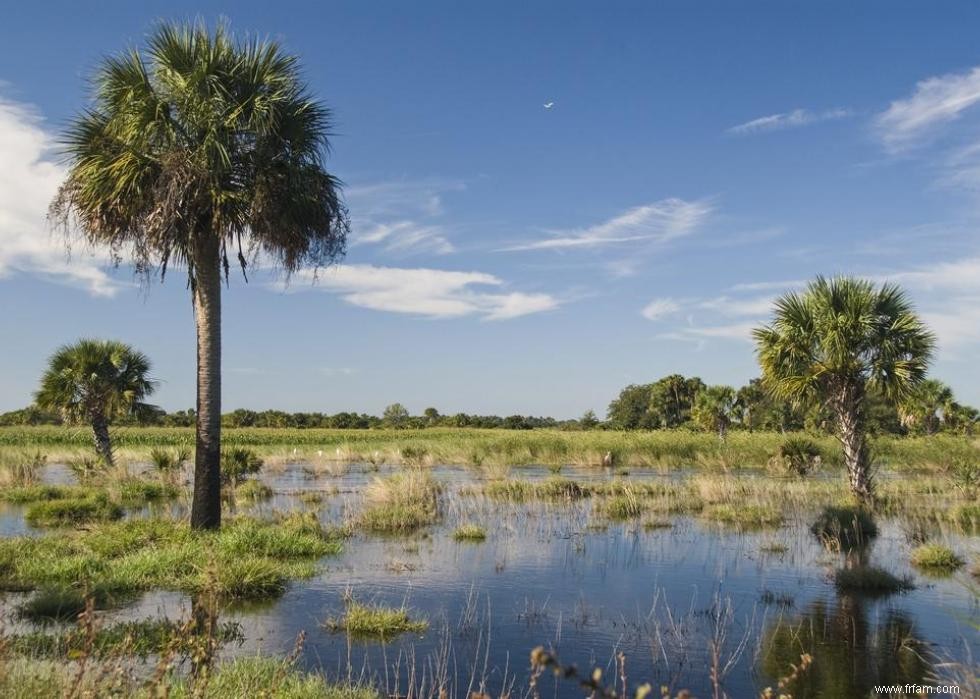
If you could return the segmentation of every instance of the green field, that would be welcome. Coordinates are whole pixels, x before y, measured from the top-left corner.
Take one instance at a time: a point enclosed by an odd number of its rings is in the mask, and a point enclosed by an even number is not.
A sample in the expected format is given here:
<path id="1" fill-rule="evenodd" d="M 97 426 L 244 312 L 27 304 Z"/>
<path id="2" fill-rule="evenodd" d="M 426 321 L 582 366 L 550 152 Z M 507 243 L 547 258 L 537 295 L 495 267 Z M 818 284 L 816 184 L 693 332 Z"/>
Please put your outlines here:
<path id="1" fill-rule="evenodd" d="M 422 430 L 352 430 L 273 428 L 241 428 L 222 431 L 225 446 L 247 446 L 255 449 L 268 459 L 358 461 L 378 463 L 440 463 L 478 466 L 491 465 L 598 465 L 606 452 L 612 452 L 617 467 L 649 467 L 762 468 L 789 435 L 772 432 L 732 432 L 724 442 L 712 434 L 681 430 L 645 431 L 580 431 L 429 428 Z M 923 437 L 900 437 L 888 435 L 872 439 L 875 460 L 889 469 L 942 469 L 955 459 L 980 460 L 980 440 L 974 437 L 947 435 Z M 0 458 L 39 450 L 51 459 L 81 454 L 91 450 L 91 433 L 87 429 L 50 426 L 0 428 Z M 114 445 L 123 459 L 143 459 L 152 447 L 193 446 L 194 434 L 192 428 L 126 427 L 113 430 Z M 825 465 L 840 466 L 840 450 L 835 437 L 807 435 L 819 445 Z"/>

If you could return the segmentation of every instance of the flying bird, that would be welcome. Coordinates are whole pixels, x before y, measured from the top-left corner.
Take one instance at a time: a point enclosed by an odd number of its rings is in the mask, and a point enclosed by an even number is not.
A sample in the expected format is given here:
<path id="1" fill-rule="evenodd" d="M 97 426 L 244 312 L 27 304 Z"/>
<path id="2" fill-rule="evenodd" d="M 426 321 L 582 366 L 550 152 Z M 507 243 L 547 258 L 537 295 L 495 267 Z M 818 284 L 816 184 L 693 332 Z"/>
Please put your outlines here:
<path id="1" fill-rule="evenodd" d="M 550 110 L 554 105 L 554 101 L 546 102 L 543 106 L 546 110 Z"/>

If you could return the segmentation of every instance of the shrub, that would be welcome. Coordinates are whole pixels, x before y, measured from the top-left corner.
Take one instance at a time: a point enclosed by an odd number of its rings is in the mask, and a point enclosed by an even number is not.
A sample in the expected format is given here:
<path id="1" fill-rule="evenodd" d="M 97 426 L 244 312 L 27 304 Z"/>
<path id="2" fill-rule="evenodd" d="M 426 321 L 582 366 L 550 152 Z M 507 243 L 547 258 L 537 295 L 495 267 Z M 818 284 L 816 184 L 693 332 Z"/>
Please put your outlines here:
<path id="1" fill-rule="evenodd" d="M 819 467 L 822 457 L 819 445 L 812 440 L 802 437 L 790 437 L 778 447 L 776 454 L 770 460 L 770 465 L 802 477 Z"/>
<path id="2" fill-rule="evenodd" d="M 168 450 L 160 448 L 152 448 L 149 455 L 151 462 L 156 469 L 162 473 L 169 474 L 181 468 L 184 462 L 190 460 L 190 454 L 189 450 L 183 447 L 172 450 Z"/>
<path id="3" fill-rule="evenodd" d="M 224 483 L 234 487 L 247 478 L 258 473 L 263 465 L 262 459 L 251 449 L 243 447 L 232 447 L 221 452 L 221 476 Z"/>
<path id="4" fill-rule="evenodd" d="M 870 513 L 864 507 L 847 506 L 841 507 L 831 506 L 824 509 L 818 518 L 811 527 L 811 532 L 826 545 L 839 549 L 851 549 L 867 543 L 878 534 L 878 529 Z"/>
<path id="5" fill-rule="evenodd" d="M 929 543 L 918 546 L 912 551 L 911 558 L 912 565 L 936 573 L 949 573 L 964 565 L 964 560 L 948 547 L 937 543 Z"/>

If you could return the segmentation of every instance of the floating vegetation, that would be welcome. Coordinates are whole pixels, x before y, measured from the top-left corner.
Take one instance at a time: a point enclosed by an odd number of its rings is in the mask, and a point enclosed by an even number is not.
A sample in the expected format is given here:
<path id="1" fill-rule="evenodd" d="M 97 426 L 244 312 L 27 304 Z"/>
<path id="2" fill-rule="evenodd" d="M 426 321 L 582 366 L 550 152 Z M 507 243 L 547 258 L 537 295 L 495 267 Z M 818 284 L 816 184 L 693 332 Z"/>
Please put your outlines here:
<path id="1" fill-rule="evenodd" d="M 412 633 L 421 634 L 428 630 L 428 621 L 421 619 L 413 619 L 405 608 L 395 608 L 378 605 L 369 605 L 350 600 L 346 606 L 344 615 L 339 618 L 331 618 L 324 621 L 324 626 L 334 632 L 345 632 L 355 637 L 389 639 L 404 633 Z"/>
<path id="2" fill-rule="evenodd" d="M 951 549 L 944 545 L 936 543 L 928 543 L 916 547 L 911 554 L 911 561 L 913 565 L 928 572 L 934 573 L 949 574 L 963 566 L 966 562 Z"/>
<path id="3" fill-rule="evenodd" d="M 473 524 L 465 524 L 455 529 L 453 533 L 453 538 L 458 541 L 466 541 L 479 542 L 484 541 L 487 537 L 487 533 L 485 528 L 479 525 Z"/>

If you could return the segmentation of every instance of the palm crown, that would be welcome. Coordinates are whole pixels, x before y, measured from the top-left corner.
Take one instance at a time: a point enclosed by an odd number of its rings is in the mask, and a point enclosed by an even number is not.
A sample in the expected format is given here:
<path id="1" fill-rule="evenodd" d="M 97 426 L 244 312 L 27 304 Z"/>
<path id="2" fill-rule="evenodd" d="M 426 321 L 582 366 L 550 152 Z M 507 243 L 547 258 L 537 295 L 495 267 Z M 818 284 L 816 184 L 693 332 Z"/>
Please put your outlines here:
<path id="1" fill-rule="evenodd" d="M 155 383 L 149 378 L 150 364 L 146 356 L 123 343 L 109 340 L 82 340 L 76 343 L 59 348 L 51 358 L 35 397 L 37 403 L 42 409 L 59 412 L 69 422 L 88 422 L 100 418 L 108 420 L 120 416 L 139 413 L 150 407 L 144 401 L 155 390 Z"/>
<path id="2" fill-rule="evenodd" d="M 868 390 L 878 391 L 894 400 L 905 399 L 924 378 L 934 347 L 934 337 L 917 317 L 905 295 L 898 287 L 888 284 L 878 287 L 871 281 L 842 277 L 830 279 L 819 277 L 801 293 L 790 293 L 777 300 L 773 323 L 754 331 L 765 386 L 777 397 L 796 400 L 809 399 L 842 384 L 860 385 Z"/>
<path id="3" fill-rule="evenodd" d="M 74 217 L 88 241 L 109 246 L 118 261 L 129 251 L 139 271 L 146 273 L 159 263 L 164 274 L 169 260 L 187 264 L 193 283 L 195 259 L 192 248 L 202 236 L 219 236 L 223 269 L 227 276 L 230 249 L 243 267 L 258 252 L 290 272 L 301 266 L 329 263 L 344 253 L 348 223 L 337 180 L 323 170 L 321 159 L 328 148 L 329 111 L 311 98 L 300 78 L 296 57 L 285 55 L 274 42 L 237 43 L 222 26 L 212 34 L 203 26 L 163 25 L 149 38 L 146 56 L 135 50 L 105 60 L 94 80 L 94 106 L 74 120 L 64 138 L 71 169 L 51 209 L 56 219 L 66 224 Z"/>

